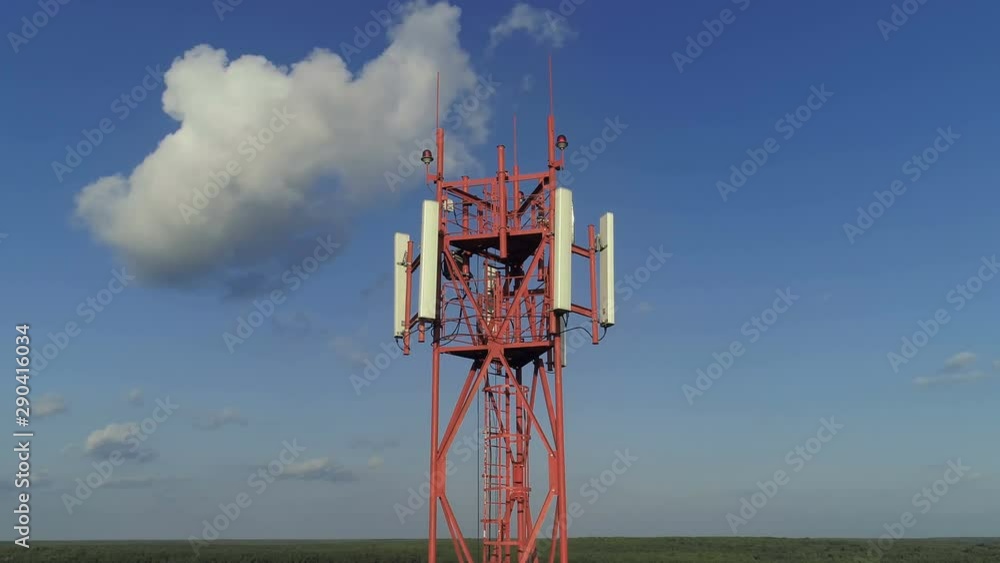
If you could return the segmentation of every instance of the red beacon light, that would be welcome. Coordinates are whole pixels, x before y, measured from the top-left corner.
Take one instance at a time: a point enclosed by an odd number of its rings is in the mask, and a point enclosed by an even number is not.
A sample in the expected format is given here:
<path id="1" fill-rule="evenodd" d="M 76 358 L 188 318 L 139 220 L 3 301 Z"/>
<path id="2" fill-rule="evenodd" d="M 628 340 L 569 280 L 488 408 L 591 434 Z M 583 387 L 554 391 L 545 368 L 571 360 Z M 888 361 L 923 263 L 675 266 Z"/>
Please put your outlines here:
<path id="1" fill-rule="evenodd" d="M 556 147 L 561 150 L 565 150 L 568 146 L 568 141 L 565 135 L 560 134 L 557 138 Z"/>
<path id="2" fill-rule="evenodd" d="M 429 165 L 434 159 L 432 153 L 429 149 L 423 150 L 421 160 L 425 165 Z"/>

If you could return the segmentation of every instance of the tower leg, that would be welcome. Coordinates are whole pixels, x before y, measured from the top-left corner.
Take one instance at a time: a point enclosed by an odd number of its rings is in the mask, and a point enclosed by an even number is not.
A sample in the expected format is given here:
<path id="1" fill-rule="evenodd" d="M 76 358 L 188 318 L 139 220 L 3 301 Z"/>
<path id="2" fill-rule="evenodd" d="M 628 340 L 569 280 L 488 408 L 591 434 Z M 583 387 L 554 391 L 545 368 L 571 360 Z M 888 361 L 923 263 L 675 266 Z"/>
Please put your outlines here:
<path id="1" fill-rule="evenodd" d="M 562 373 L 563 344 L 561 335 L 556 336 L 554 376 L 556 420 L 552 423 L 556 441 L 557 474 L 559 493 L 557 504 L 556 516 L 559 530 L 559 545 L 560 563 L 568 563 L 568 528 L 567 515 L 565 445 L 564 418 L 564 403 Z M 553 544 L 552 549 L 557 549 Z"/>
<path id="2" fill-rule="evenodd" d="M 436 563 L 438 498 L 439 493 L 438 484 L 437 465 L 438 441 L 439 431 L 438 427 L 439 421 L 440 354 L 435 345 L 433 352 L 432 369 L 431 442 L 431 451 L 429 465 L 430 494 L 429 503 L 429 531 L 428 562 Z"/>

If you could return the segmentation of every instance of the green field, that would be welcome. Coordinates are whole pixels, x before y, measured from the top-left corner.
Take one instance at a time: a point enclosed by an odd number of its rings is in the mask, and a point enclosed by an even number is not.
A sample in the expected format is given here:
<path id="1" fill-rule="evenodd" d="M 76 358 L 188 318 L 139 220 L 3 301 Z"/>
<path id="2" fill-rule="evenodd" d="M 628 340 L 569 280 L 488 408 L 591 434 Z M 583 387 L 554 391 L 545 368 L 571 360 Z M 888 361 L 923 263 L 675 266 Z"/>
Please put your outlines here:
<path id="1" fill-rule="evenodd" d="M 787 539 L 768 538 L 581 538 L 570 540 L 570 558 L 573 563 L 851 563 L 859 562 L 926 563 L 1000 563 L 1000 538 L 910 540 L 894 541 L 885 553 L 866 556 L 870 544 L 863 540 Z M 71 563 L 169 563 L 195 562 L 204 563 L 411 563 L 426 562 L 426 542 L 413 540 L 372 540 L 364 541 L 218 541 L 202 549 L 197 558 L 188 542 L 36 542 L 28 550 L 9 543 L 0 550 L 0 561 L 6 562 Z M 450 542 L 441 541 L 439 562 L 457 562 Z M 479 544 L 470 539 L 470 548 L 476 553 Z M 542 552 L 547 554 L 547 545 L 543 543 Z"/>

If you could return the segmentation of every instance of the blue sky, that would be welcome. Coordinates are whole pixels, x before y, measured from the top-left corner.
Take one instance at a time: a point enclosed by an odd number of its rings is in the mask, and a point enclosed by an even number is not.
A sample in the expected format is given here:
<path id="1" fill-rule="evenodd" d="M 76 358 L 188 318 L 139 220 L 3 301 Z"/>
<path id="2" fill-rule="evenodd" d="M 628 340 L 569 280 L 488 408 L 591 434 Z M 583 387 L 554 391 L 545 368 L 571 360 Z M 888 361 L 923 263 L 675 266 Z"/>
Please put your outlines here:
<path id="1" fill-rule="evenodd" d="M 544 167 L 547 52 L 554 56 L 557 128 L 571 140 L 568 158 L 578 223 L 593 223 L 607 209 L 617 216 L 617 273 L 647 280 L 619 293 L 619 319 L 600 346 L 576 349 L 565 379 L 570 498 L 584 509 L 571 525 L 572 535 L 732 535 L 731 515 L 779 469 L 792 478 L 735 532 L 742 535 L 874 537 L 908 510 L 918 516 L 907 536 L 990 535 L 1000 523 L 1000 458 L 995 447 L 1000 350 L 992 332 L 1000 295 L 988 263 L 1000 250 L 995 238 L 998 71 L 995 2 L 927 2 L 892 29 L 893 2 L 794 3 L 759 0 L 652 3 L 562 2 L 566 17 L 551 25 L 542 10 L 560 11 L 556 2 L 407 6 L 386 27 L 372 17 L 389 3 L 244 2 L 221 15 L 207 2 L 111 3 L 69 1 L 32 34 L 23 21 L 42 9 L 33 1 L 6 2 L 0 9 L 8 117 L 0 139 L 6 174 L 0 191 L 3 322 L 30 323 L 35 355 L 50 341 L 65 344 L 31 380 L 34 538 L 188 538 L 244 491 L 252 500 L 221 538 L 422 537 L 427 510 L 401 519 L 396 510 L 426 480 L 430 358 L 426 345 L 391 364 L 358 393 L 349 379 L 391 344 L 388 258 L 393 231 L 418 233 L 419 203 L 428 193 L 414 173 L 391 190 L 384 177 L 433 130 L 434 71 L 441 70 L 444 107 L 467 102 L 473 110 L 449 117 L 449 170 L 493 171 L 496 143 L 512 146 L 511 115 L 517 112 L 521 170 Z M 70 514 L 65 500 L 107 454 L 139 431 L 149 438 Z M 247 159 L 226 190 L 188 225 L 175 208 L 231 159 Z M 450 494 L 468 535 L 476 535 L 476 462 L 458 459 Z M 286 298 L 244 342 L 229 349 L 222 337 L 277 287 Z M 285 476 L 258 494 L 247 477 L 279 456 L 288 441 L 304 447 Z M 924 514 L 915 498 L 958 459 L 972 469 Z M 294 287 L 281 275 L 321 248 L 317 236 L 340 245 Z M 627 450 L 637 460 L 599 495 L 585 487 Z M 252 164 L 237 142 L 262 124 L 280 126 Z M 905 363 L 890 362 L 926 320 L 947 317 Z M 852 237 L 844 227 L 895 187 L 891 205 Z M 768 156 L 735 192 L 719 188 L 748 158 Z M 818 434 L 831 438 L 803 465 L 785 455 Z M 696 379 L 736 342 L 741 353 L 715 380 Z M 599 140 L 608 120 L 625 124 L 599 155 L 574 152 Z M 66 153 L 88 137 L 101 140 L 77 162 Z M 652 249 L 671 254 L 656 271 L 642 273 Z M 464 367 L 454 364 L 445 395 L 457 396 Z M 766 313 L 783 289 L 796 297 L 781 313 Z M 832 437 L 820 431 L 824 417 L 844 426 Z M 475 85 L 491 79 L 497 86 L 477 98 Z M 355 39 L 368 23 L 374 34 L 366 46 Z M 755 316 L 774 321 L 755 338 Z M 179 406 L 167 417 L 156 403 L 168 399 Z M 294 116 L 286 123 L 269 119 L 283 108 Z"/>

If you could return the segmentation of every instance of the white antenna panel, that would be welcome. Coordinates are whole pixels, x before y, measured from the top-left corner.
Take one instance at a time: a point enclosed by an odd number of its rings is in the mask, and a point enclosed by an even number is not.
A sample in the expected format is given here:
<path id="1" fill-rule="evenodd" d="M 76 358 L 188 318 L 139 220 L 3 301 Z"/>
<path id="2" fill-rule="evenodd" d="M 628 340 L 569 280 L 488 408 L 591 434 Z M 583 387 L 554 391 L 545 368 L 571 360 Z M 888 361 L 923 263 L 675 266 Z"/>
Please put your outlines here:
<path id="1" fill-rule="evenodd" d="M 568 188 L 556 188 L 555 193 L 554 242 L 552 259 L 553 263 L 553 309 L 558 312 L 570 312 L 572 308 L 572 247 L 574 236 L 574 225 L 572 193 Z"/>
<path id="2" fill-rule="evenodd" d="M 406 314 L 406 282 L 409 265 L 406 255 L 410 238 L 409 234 L 395 233 L 394 238 L 394 316 L 393 321 L 394 337 L 403 337 L 407 323 Z"/>
<path id="3" fill-rule="evenodd" d="M 421 237 L 421 252 L 419 285 L 418 318 L 425 320 L 435 320 L 437 313 L 437 293 L 439 278 L 439 266 L 440 262 L 439 243 L 440 204 L 436 201 L 425 200 L 423 203 Z"/>
<path id="4" fill-rule="evenodd" d="M 607 212 L 600 218 L 599 227 L 599 264 L 600 274 L 599 278 L 600 298 L 599 321 L 601 325 L 607 327 L 615 324 L 615 287 L 614 258 L 614 220 L 613 213 Z"/>

